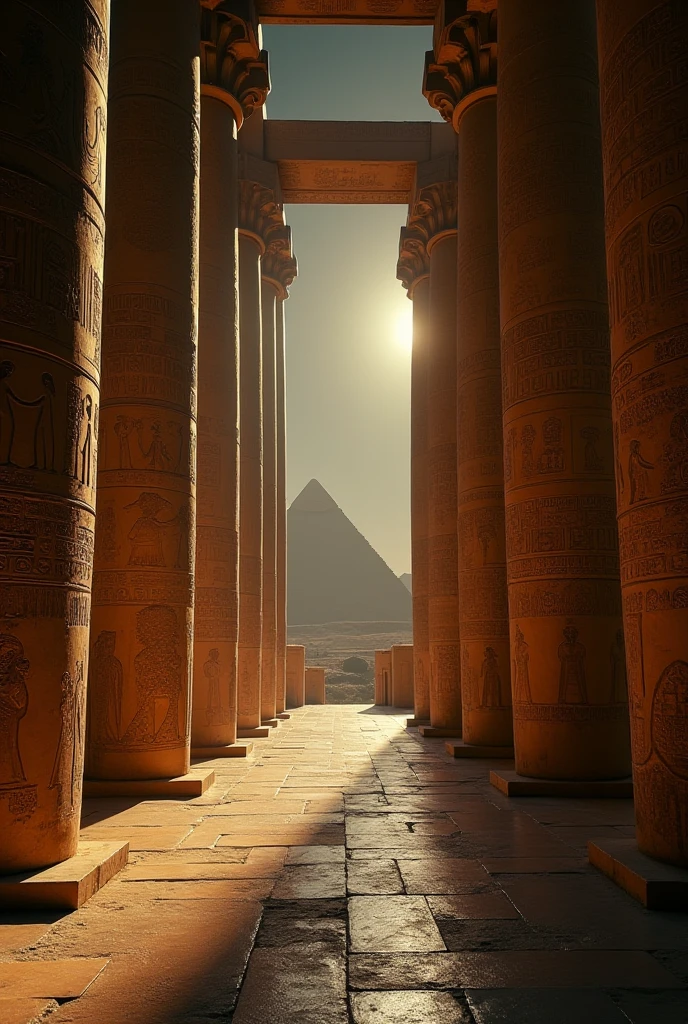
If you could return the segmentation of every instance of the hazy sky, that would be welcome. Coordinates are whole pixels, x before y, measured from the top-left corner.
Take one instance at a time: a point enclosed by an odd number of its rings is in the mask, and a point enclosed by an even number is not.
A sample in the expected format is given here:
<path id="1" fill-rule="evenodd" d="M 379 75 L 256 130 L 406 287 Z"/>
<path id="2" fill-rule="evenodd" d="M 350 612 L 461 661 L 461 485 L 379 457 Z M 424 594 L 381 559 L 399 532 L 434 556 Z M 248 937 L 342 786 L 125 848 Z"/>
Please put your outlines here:
<path id="1" fill-rule="evenodd" d="M 399 234 L 407 213 L 405 206 L 287 206 L 300 271 L 287 303 L 288 443 L 288 501 L 292 500 L 313 476 L 318 479 L 357 527 L 397 574 L 410 570 L 409 457 L 410 316 L 412 307 L 395 276 Z M 268 118 L 342 120 L 439 120 L 420 92 L 425 51 L 431 47 L 431 28 L 280 26 L 264 27 L 264 45 L 269 52 L 272 88 L 267 105 Z"/>

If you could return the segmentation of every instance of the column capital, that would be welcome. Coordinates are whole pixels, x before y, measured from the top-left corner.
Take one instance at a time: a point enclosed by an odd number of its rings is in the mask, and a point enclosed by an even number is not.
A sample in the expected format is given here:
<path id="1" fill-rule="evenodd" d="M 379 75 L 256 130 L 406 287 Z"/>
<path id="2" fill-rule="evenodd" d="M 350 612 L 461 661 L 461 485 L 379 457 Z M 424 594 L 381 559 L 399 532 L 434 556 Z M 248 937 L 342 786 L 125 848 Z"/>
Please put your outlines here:
<path id="1" fill-rule="evenodd" d="M 261 249 L 261 254 L 265 253 L 270 243 L 280 231 L 284 229 L 284 214 L 277 166 L 269 161 L 265 161 L 244 152 L 239 152 L 239 185 L 238 222 L 239 232 L 254 238 Z"/>
<path id="2" fill-rule="evenodd" d="M 425 277 L 429 276 L 429 259 L 427 249 L 427 238 L 416 230 L 408 226 L 400 229 L 399 256 L 397 266 L 397 278 L 406 290 L 409 298 L 413 298 L 413 291 L 416 285 Z"/>
<path id="3" fill-rule="evenodd" d="M 288 298 L 288 289 L 297 275 L 298 269 L 296 257 L 293 255 L 291 229 L 288 225 L 282 224 L 281 229 L 273 230 L 266 244 L 266 249 L 262 258 L 261 271 L 263 279 L 269 281 L 275 285 L 279 298 L 284 299 Z"/>
<path id="4" fill-rule="evenodd" d="M 455 154 L 417 165 L 416 182 L 409 210 L 406 229 L 408 240 L 417 239 L 423 242 L 427 256 L 439 237 L 457 232 L 458 192 L 458 162 Z"/>
<path id="5" fill-rule="evenodd" d="M 480 96 L 496 93 L 497 77 L 497 0 L 442 0 L 438 9 L 433 32 L 433 50 L 426 52 L 422 91 L 431 106 L 439 111 L 442 117 L 458 130 L 460 116 L 469 104 Z"/>
<path id="6" fill-rule="evenodd" d="M 270 88 L 267 51 L 261 49 L 258 19 L 253 0 L 202 0 L 200 61 L 202 94 L 211 95 L 228 104 L 234 112 L 238 127 L 258 107 L 264 104 Z"/>

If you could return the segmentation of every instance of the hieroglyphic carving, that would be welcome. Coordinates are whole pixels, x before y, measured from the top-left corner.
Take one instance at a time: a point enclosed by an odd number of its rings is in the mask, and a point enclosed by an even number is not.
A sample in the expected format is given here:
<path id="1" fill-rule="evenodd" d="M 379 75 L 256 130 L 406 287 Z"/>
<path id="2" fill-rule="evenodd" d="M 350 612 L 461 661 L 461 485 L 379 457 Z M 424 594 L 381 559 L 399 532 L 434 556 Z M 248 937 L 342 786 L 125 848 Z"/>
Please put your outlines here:
<path id="1" fill-rule="evenodd" d="M 56 753 L 50 780 L 49 788 L 56 790 L 58 813 L 60 817 L 73 815 L 80 807 L 84 764 L 85 714 L 86 691 L 83 662 L 77 662 L 74 674 L 67 671 L 63 673 L 61 680 L 61 698 L 60 702 L 61 724 Z"/>

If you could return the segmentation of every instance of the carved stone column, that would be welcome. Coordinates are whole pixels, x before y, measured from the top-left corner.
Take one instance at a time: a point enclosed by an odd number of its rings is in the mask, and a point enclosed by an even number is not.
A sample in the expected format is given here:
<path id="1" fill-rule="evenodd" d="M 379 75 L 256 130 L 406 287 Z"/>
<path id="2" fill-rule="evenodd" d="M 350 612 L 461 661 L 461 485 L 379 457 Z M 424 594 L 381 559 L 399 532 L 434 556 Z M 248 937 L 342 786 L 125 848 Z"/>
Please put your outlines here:
<path id="1" fill-rule="evenodd" d="M 98 467 L 98 528 L 96 544 L 89 686 L 88 775 L 101 779 L 141 779 L 176 776 L 188 772 L 193 648 L 193 582 L 195 515 L 199 121 L 199 11 L 195 0 L 170 0 L 161 18 L 159 5 L 121 0 L 113 13 L 108 117 L 111 145 L 108 156 L 108 242 L 105 266 L 101 425 Z"/>
<path id="2" fill-rule="evenodd" d="M 424 239 L 402 228 L 397 276 L 402 281 L 413 304 L 413 335 L 411 373 L 411 547 L 413 630 L 413 683 L 414 711 L 413 724 L 430 723 L 430 657 L 428 637 L 428 466 L 427 433 L 428 409 L 427 382 L 428 321 L 430 284 L 429 263 Z"/>
<path id="3" fill-rule="evenodd" d="M 461 691 L 459 645 L 459 608 L 457 542 L 456 436 L 457 424 L 456 386 L 456 279 L 457 169 L 455 157 L 446 157 L 418 166 L 416 194 L 409 213 L 408 232 L 423 239 L 429 259 L 429 291 L 427 367 L 428 432 L 427 436 L 428 508 L 428 640 L 430 659 L 430 726 L 419 726 L 424 735 L 461 736 Z"/>
<path id="4" fill-rule="evenodd" d="M 262 621 L 263 615 L 263 487 L 262 308 L 261 261 L 272 231 L 283 225 L 282 209 L 276 202 L 276 171 L 272 166 L 241 156 L 241 168 L 239 218 L 240 345 L 240 502 L 239 649 L 238 712 L 239 735 L 250 736 L 261 726 Z M 266 187 L 260 179 L 270 174 L 275 188 Z"/>
<path id="5" fill-rule="evenodd" d="M 594 1 L 554 5 L 545 0 L 514 0 L 500 7 L 500 70 L 498 103 L 499 223 L 507 547 L 516 769 L 519 774 L 550 779 L 616 779 L 629 773 L 627 699 L 620 650 L 620 599 L 610 396 L 610 368 Z"/>
<path id="6" fill-rule="evenodd" d="M 286 613 L 286 545 L 287 541 L 286 470 L 286 405 L 285 382 L 285 332 L 284 303 L 288 297 L 288 289 L 297 274 L 297 264 L 292 252 L 290 229 L 286 225 L 283 231 L 273 231 L 262 261 L 262 282 L 264 289 L 275 295 L 275 408 L 276 416 L 275 429 L 276 471 L 276 542 L 275 561 L 276 583 L 275 628 L 275 706 L 277 718 L 286 714 L 287 624 Z"/>
<path id="7" fill-rule="evenodd" d="M 684 133 L 688 96 L 684 57 L 688 49 L 688 8 L 683 4 L 629 0 L 624 5 L 598 0 L 599 52 L 613 373 L 612 384 L 626 656 L 629 677 L 637 840 L 643 853 L 688 867 L 688 563 L 685 556 L 688 531 L 688 349 L 686 345 L 688 298 L 685 266 L 688 177 Z M 614 648 L 611 685 L 624 691 L 624 652 L 620 639 Z"/>
<path id="8" fill-rule="evenodd" d="M 262 597 L 261 678 L 261 724 L 276 725 L 277 615 L 277 495 L 276 378 L 276 317 L 277 285 L 263 276 L 261 283 L 262 321 L 262 404 L 263 426 L 263 500 Z"/>
<path id="9" fill-rule="evenodd" d="M 257 20 L 251 7 L 246 20 L 234 13 L 237 5 L 222 3 L 212 11 L 201 11 L 201 170 L 199 320 L 198 473 L 192 746 L 195 751 L 220 750 L 235 743 L 237 726 L 239 459 L 238 384 L 238 167 L 237 132 L 243 121 L 265 98 L 268 88 L 267 66 L 258 44 Z"/>
<path id="10" fill-rule="evenodd" d="M 74 0 L 58 25 L 46 6 L 5 0 L 0 17 L 2 44 L 0 195 L 0 497 L 0 749 L 0 873 L 28 870 L 63 861 L 76 853 L 80 821 L 86 716 L 85 709 L 93 550 L 103 264 L 108 1 Z"/>
<path id="11" fill-rule="evenodd" d="M 459 573 L 463 740 L 476 747 L 511 747 L 513 741 L 505 542 L 499 303 L 499 272 L 497 218 L 497 25 L 496 0 L 481 5 L 481 11 L 466 11 L 466 1 L 441 4 L 434 31 L 434 50 L 426 55 L 425 95 L 459 133 L 458 203 L 461 213 L 458 226 L 458 362 L 457 366 L 458 438 Z"/>
<path id="12" fill-rule="evenodd" d="M 288 645 L 286 651 L 286 706 L 290 709 L 297 708 L 305 705 L 305 647 L 300 645 Z"/>

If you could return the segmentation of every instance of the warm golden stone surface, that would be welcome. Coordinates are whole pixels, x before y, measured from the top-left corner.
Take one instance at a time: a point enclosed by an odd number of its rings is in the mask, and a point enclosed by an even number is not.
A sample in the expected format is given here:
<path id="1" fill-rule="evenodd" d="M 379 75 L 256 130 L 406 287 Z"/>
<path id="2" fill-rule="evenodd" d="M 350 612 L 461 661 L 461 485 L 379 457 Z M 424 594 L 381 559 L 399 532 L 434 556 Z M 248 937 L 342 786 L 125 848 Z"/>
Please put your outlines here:
<path id="1" fill-rule="evenodd" d="M 264 722 L 274 719 L 277 711 L 276 685 L 277 681 L 277 417 L 276 394 L 276 305 L 278 298 L 276 285 L 263 277 L 261 283 L 262 323 L 262 406 L 263 428 L 263 543 L 262 558 L 263 572 L 261 658 L 261 717 Z"/>
<path id="2" fill-rule="evenodd" d="M 604 261 L 603 202 L 594 1 L 553 6 L 546 0 L 513 0 L 500 8 L 500 81 L 498 98 L 499 238 L 507 553 L 516 770 L 523 775 L 557 779 L 609 779 L 627 776 L 629 768 L 628 715 L 621 618 L 610 395 L 608 306 Z"/>
<path id="3" fill-rule="evenodd" d="M 108 4 L 104 1 L 72 3 L 70 22 L 59 30 L 46 4 L 29 6 L 8 0 L 2 10 L 0 110 L 2 131 L 0 166 L 0 630 L 0 872 L 47 866 L 76 853 L 85 743 L 88 634 L 93 551 L 103 267 Z M 59 106 L 49 98 L 58 89 L 64 99 Z"/>
<path id="4" fill-rule="evenodd" d="M 628 671 L 638 837 L 641 851 L 688 867 L 688 561 L 685 556 L 688 533 L 688 276 L 686 265 L 688 170 L 685 137 L 688 96 L 684 60 L 688 45 L 688 8 L 683 4 L 630 0 L 622 6 L 600 0 L 598 12 L 607 248 L 612 342 L 614 435 L 625 636 L 625 665 Z M 624 656 L 619 645 L 618 664 Z"/>
<path id="5" fill-rule="evenodd" d="M 305 664 L 306 650 L 304 646 L 298 645 L 287 645 L 286 650 L 286 705 L 287 709 L 302 707 L 305 703 Z"/>

